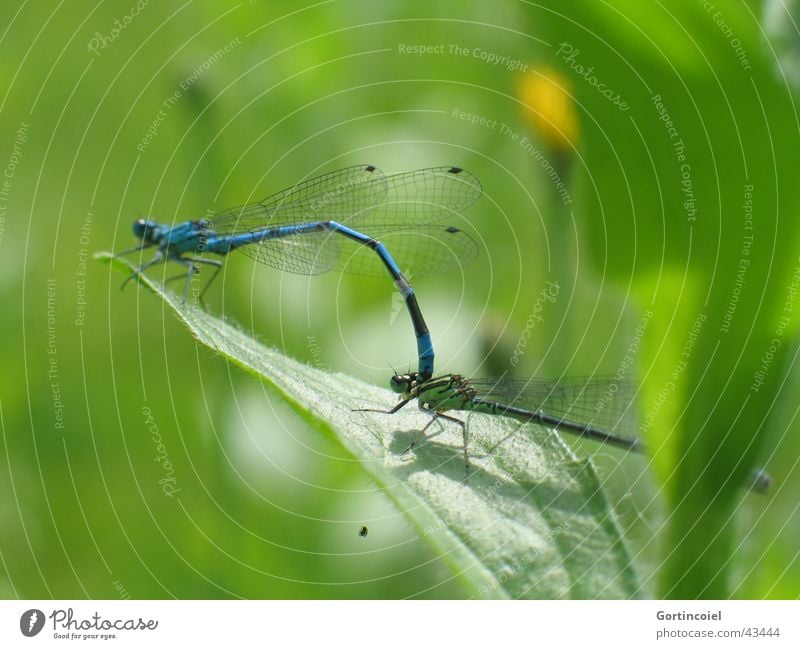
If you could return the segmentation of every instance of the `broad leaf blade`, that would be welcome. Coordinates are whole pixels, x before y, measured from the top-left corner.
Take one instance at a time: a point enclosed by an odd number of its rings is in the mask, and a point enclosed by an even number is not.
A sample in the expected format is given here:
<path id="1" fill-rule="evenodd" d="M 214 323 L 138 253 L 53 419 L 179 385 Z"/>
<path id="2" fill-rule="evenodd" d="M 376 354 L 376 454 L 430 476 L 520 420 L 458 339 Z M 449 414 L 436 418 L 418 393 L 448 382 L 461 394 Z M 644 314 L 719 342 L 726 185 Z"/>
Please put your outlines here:
<path id="1" fill-rule="evenodd" d="M 447 558 L 457 576 L 466 582 L 477 598 L 630 598 L 640 594 L 636 576 L 618 527 L 590 461 L 578 460 L 555 433 L 502 418 L 476 414 L 469 419 L 472 471 L 465 482 L 461 435 L 455 426 L 430 427 L 429 433 L 442 432 L 406 453 L 411 442 L 417 439 L 428 417 L 411 406 L 393 415 L 353 412 L 354 408 L 390 408 L 397 395 L 341 374 L 330 374 L 293 360 L 200 309 L 188 305 L 142 275 L 138 281 L 162 298 L 200 341 L 274 388 L 297 412 L 322 433 L 336 438 L 360 462 L 354 463 L 378 483 L 430 543 Z M 128 273 L 133 268 L 125 261 L 104 253 L 97 256 Z"/>

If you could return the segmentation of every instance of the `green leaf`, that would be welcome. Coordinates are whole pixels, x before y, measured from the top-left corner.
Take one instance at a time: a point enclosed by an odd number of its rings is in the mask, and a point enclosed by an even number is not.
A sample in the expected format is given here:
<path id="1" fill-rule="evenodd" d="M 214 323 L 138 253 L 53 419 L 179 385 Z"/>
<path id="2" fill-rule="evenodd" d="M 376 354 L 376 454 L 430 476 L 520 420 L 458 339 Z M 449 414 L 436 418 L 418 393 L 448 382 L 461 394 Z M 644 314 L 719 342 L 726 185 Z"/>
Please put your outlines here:
<path id="1" fill-rule="evenodd" d="M 353 412 L 355 408 L 390 408 L 397 396 L 343 374 L 330 374 L 291 359 L 202 310 L 188 304 L 142 275 L 138 281 L 163 299 L 199 341 L 271 386 L 296 412 L 321 433 L 335 438 L 359 461 L 352 464 L 370 476 L 400 508 L 424 538 L 445 557 L 476 598 L 631 598 L 640 594 L 637 578 L 618 526 L 590 460 L 578 460 L 556 433 L 503 418 L 478 415 L 470 417 L 471 471 L 465 482 L 461 434 L 457 426 L 441 426 L 439 435 L 406 451 L 429 418 L 410 406 L 393 415 Z M 127 262 L 104 252 L 95 256 L 128 273 L 135 269 Z M 482 454 L 507 438 L 495 451 Z"/>

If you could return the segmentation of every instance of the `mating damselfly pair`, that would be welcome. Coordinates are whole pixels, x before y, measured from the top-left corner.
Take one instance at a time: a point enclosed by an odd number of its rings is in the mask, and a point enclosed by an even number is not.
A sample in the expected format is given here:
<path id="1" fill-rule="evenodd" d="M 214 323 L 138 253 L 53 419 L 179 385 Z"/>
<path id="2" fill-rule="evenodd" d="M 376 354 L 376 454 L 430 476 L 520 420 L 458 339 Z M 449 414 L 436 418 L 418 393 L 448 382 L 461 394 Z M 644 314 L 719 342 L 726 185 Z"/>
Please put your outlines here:
<path id="1" fill-rule="evenodd" d="M 362 275 L 388 274 L 403 297 L 414 328 L 418 355 L 418 372 L 393 376 L 390 387 L 402 396 L 395 408 L 379 412 L 394 413 L 416 398 L 420 409 L 432 415 L 429 424 L 440 418 L 460 424 L 463 432 L 465 463 L 468 467 L 468 438 L 464 421 L 445 413 L 455 410 L 504 416 L 557 429 L 632 451 L 642 452 L 635 428 L 631 403 L 618 400 L 628 412 L 625 417 L 612 408 L 590 412 L 586 405 L 607 382 L 603 378 L 513 381 L 492 379 L 468 379 L 456 374 L 434 376 L 434 351 L 430 334 L 413 288 L 401 268 L 418 276 L 446 272 L 470 263 L 478 254 L 474 240 L 459 227 L 436 224 L 455 216 L 478 200 L 482 187 L 476 177 L 459 167 L 437 167 L 384 176 L 374 165 L 358 165 L 306 180 L 255 203 L 227 210 L 211 217 L 170 225 L 143 219 L 134 222 L 133 231 L 142 244 L 119 255 L 155 248 L 155 255 L 129 278 L 161 262 L 174 262 L 186 267 L 186 273 L 171 279 L 185 279 L 183 295 L 187 300 L 192 280 L 204 265 L 213 273 L 196 296 L 202 301 L 202 296 L 221 270 L 221 261 L 205 257 L 206 253 L 222 256 L 239 249 L 258 262 L 282 270 L 312 276 L 335 268 Z M 399 265 L 389 250 L 397 254 Z"/>

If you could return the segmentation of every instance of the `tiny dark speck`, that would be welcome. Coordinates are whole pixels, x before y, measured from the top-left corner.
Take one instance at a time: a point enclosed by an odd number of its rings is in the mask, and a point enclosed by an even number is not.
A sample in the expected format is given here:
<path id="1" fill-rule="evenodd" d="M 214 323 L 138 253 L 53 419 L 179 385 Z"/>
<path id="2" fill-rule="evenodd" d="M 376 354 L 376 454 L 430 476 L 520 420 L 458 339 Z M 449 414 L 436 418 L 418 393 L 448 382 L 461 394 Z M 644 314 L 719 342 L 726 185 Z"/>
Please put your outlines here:
<path id="1" fill-rule="evenodd" d="M 451 167 L 448 171 L 448 173 L 457 174 L 462 172 L 464 170 L 463 169 L 456 167 Z"/>
<path id="2" fill-rule="evenodd" d="M 457 233 L 462 231 L 458 228 L 454 226 L 451 226 L 446 228 L 446 232 L 451 233 Z"/>
<path id="3" fill-rule="evenodd" d="M 368 529 L 366 526 L 362 526 L 358 533 L 362 538 L 366 537 L 368 534 Z"/>
<path id="4" fill-rule="evenodd" d="M 368 165 L 366 168 L 366 171 L 371 172 L 375 171 L 376 167 L 372 165 Z"/>

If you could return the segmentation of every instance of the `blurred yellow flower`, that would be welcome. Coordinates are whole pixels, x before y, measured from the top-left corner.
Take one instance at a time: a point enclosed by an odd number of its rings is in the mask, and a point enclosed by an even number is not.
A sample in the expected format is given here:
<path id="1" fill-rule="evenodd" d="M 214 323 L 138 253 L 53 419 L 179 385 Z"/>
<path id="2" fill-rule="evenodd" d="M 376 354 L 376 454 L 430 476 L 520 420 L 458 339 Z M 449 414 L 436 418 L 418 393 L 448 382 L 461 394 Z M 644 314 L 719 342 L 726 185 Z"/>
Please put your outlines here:
<path id="1" fill-rule="evenodd" d="M 580 129 L 574 101 L 570 93 L 570 84 L 562 74 L 552 68 L 538 68 L 526 73 L 518 83 L 517 94 L 523 104 L 523 112 L 525 120 L 542 139 L 553 149 L 559 151 L 568 151 L 577 145 Z"/>

